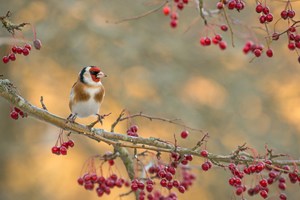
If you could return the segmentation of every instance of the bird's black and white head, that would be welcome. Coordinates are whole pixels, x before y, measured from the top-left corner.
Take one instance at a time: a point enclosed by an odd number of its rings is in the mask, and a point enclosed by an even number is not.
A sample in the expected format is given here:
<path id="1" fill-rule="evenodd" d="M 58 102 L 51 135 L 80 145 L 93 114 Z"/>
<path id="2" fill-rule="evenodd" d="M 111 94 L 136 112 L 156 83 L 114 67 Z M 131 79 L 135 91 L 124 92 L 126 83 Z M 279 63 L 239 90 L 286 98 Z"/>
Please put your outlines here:
<path id="1" fill-rule="evenodd" d="M 89 67 L 84 67 L 79 74 L 79 78 L 82 83 L 93 86 L 97 86 L 102 84 L 101 82 L 101 78 L 106 77 L 107 77 L 101 70 L 99 67 L 95 66 L 87 66 Z"/>

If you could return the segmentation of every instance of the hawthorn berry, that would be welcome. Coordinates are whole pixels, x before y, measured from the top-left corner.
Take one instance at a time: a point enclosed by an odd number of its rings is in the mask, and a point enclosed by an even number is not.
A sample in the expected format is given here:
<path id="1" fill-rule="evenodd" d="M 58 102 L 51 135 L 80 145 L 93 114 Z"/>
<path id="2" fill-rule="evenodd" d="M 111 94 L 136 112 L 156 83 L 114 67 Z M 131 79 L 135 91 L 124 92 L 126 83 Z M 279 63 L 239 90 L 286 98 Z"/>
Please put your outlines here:
<path id="1" fill-rule="evenodd" d="M 10 114 L 10 117 L 15 120 L 17 120 L 19 116 L 19 115 L 16 111 L 12 111 Z"/>
<path id="2" fill-rule="evenodd" d="M 186 189 L 185 188 L 185 187 L 181 185 L 178 187 L 178 191 L 181 193 L 184 193 Z"/>
<path id="3" fill-rule="evenodd" d="M 261 13 L 263 10 L 263 6 L 260 4 L 259 3 L 256 7 L 256 11 L 257 13 Z"/>
<path id="4" fill-rule="evenodd" d="M 206 150 L 202 150 L 200 153 L 201 156 L 206 157 L 208 156 L 208 151 Z"/>
<path id="5" fill-rule="evenodd" d="M 228 44 L 224 41 L 220 41 L 219 44 L 220 49 L 222 50 L 226 49 L 227 45 Z"/>
<path id="6" fill-rule="evenodd" d="M 222 25 L 221 24 L 220 29 L 225 32 L 228 30 L 228 26 L 226 25 Z"/>
<path id="7" fill-rule="evenodd" d="M 281 18 L 283 19 L 287 19 L 288 17 L 288 12 L 285 10 L 284 9 L 281 13 Z"/>
<path id="8" fill-rule="evenodd" d="M 42 44 L 40 40 L 39 39 L 35 39 L 33 42 L 33 44 L 35 48 L 35 49 L 40 50 L 42 46 Z"/>
<path id="9" fill-rule="evenodd" d="M 260 57 L 261 55 L 261 50 L 257 48 L 257 50 L 256 48 L 253 52 L 256 57 Z"/>
<path id="10" fill-rule="evenodd" d="M 12 54 L 9 54 L 9 58 L 11 61 L 15 61 L 16 59 L 16 57 L 14 53 L 10 53 Z"/>
<path id="11" fill-rule="evenodd" d="M 30 55 L 29 54 L 29 49 L 25 48 L 23 48 L 22 52 L 24 56 Z"/>
<path id="12" fill-rule="evenodd" d="M 172 19 L 170 23 L 170 25 L 172 28 L 176 28 L 177 26 L 177 20 L 173 19 Z"/>
<path id="13" fill-rule="evenodd" d="M 272 49 L 268 49 L 266 52 L 266 55 L 269 57 L 273 57 L 273 53 Z"/>
<path id="14" fill-rule="evenodd" d="M 30 44 L 25 44 L 24 48 L 28 49 L 29 50 L 33 49 L 32 48 Z"/>
<path id="15" fill-rule="evenodd" d="M 209 162 L 204 162 L 201 166 L 202 170 L 204 171 L 208 171 L 210 167 L 211 166 L 207 163 Z"/>
<path id="16" fill-rule="evenodd" d="M 4 62 L 2 63 L 6 63 L 5 64 L 9 62 L 9 60 L 10 60 L 8 56 L 3 56 L 2 61 Z"/>
<path id="17" fill-rule="evenodd" d="M 189 133 L 187 130 L 185 130 L 181 132 L 181 138 L 185 139 L 186 138 L 188 137 Z M 206 41 L 205 40 L 205 42 L 206 42 Z"/>
<path id="18" fill-rule="evenodd" d="M 165 6 L 163 9 L 164 16 L 165 14 L 166 16 L 169 15 L 171 10 L 169 6 Z"/>
<path id="19" fill-rule="evenodd" d="M 218 2 L 216 6 L 218 10 L 219 8 L 220 10 L 224 8 L 224 6 L 223 2 Z"/>
<path id="20" fill-rule="evenodd" d="M 268 192 L 265 190 L 261 190 L 260 192 L 260 196 L 264 198 L 265 200 L 268 196 Z"/>

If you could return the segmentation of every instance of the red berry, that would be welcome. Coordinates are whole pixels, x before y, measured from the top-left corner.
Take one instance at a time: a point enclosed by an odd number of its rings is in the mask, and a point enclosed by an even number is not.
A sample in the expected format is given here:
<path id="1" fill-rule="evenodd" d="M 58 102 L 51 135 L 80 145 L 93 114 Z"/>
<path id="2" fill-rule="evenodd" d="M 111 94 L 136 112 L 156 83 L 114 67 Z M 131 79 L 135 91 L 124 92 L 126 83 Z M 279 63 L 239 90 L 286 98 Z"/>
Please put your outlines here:
<path id="1" fill-rule="evenodd" d="M 200 154 L 202 155 L 200 156 L 207 157 L 208 155 L 208 151 L 206 150 L 202 150 Z"/>
<path id="2" fill-rule="evenodd" d="M 25 44 L 24 48 L 28 49 L 29 50 L 33 49 L 32 48 L 30 44 Z"/>
<path id="3" fill-rule="evenodd" d="M 177 5 L 177 7 L 180 11 L 181 10 L 184 8 L 184 4 L 181 2 L 180 1 Z"/>
<path id="4" fill-rule="evenodd" d="M 166 16 L 169 15 L 171 10 L 169 6 L 165 6 L 163 9 L 164 16 L 165 14 Z"/>
<path id="5" fill-rule="evenodd" d="M 262 196 L 265 200 L 268 196 L 268 192 L 265 190 L 261 190 L 260 192 L 261 198 Z"/>
<path id="6" fill-rule="evenodd" d="M 220 41 L 219 43 L 219 47 L 221 50 L 225 50 L 227 46 L 227 43 L 224 41 Z"/>
<path id="7" fill-rule="evenodd" d="M 145 186 L 143 182 L 138 182 L 138 187 L 140 190 L 144 190 Z"/>
<path id="8" fill-rule="evenodd" d="M 266 18 L 263 14 L 262 17 L 261 15 L 259 19 L 260 23 L 262 23 L 262 24 L 266 22 Z"/>
<path id="9" fill-rule="evenodd" d="M 293 10 L 288 10 L 287 14 L 289 18 L 293 18 L 295 15 L 295 11 Z"/>
<path id="10" fill-rule="evenodd" d="M 15 61 L 16 59 L 16 57 L 14 53 L 10 53 L 12 54 L 9 54 L 9 58 L 11 61 Z"/>
<path id="11" fill-rule="evenodd" d="M 25 48 L 23 48 L 22 52 L 24 56 L 27 56 L 29 53 L 29 49 Z"/>
<path id="12" fill-rule="evenodd" d="M 184 193 L 186 189 L 185 188 L 185 187 L 181 185 L 181 186 L 178 187 L 178 191 L 181 193 Z"/>
<path id="13" fill-rule="evenodd" d="M 267 14 L 265 18 L 267 22 L 272 22 L 273 20 L 273 15 L 269 13 L 270 14 Z"/>
<path id="14" fill-rule="evenodd" d="M 228 4 L 228 9 L 232 9 L 231 10 L 235 8 L 236 4 L 236 1 L 235 0 L 231 0 Z"/>
<path id="15" fill-rule="evenodd" d="M 188 4 L 189 0 L 182 0 L 183 3 Z"/>
<path id="16" fill-rule="evenodd" d="M 261 179 L 263 180 L 260 180 L 259 184 L 263 187 L 265 187 L 263 188 L 267 187 L 268 183 L 266 179 Z"/>
<path id="17" fill-rule="evenodd" d="M 202 46 L 206 46 L 205 41 L 205 37 L 201 37 L 203 38 L 200 38 L 200 43 Z"/>
<path id="18" fill-rule="evenodd" d="M 188 137 L 189 133 L 187 130 L 185 130 L 181 132 L 181 138 L 183 138 L 184 139 Z"/>
<path id="19" fill-rule="evenodd" d="M 12 111 L 10 114 L 11 118 L 17 120 L 19 116 L 17 112 L 16 111 Z"/>
<path id="20" fill-rule="evenodd" d="M 210 167 L 210 165 L 206 162 L 202 164 L 201 167 L 203 171 L 208 171 Z"/>
<path id="21" fill-rule="evenodd" d="M 280 199 L 281 200 L 286 200 L 287 198 L 287 196 L 283 193 L 281 193 L 279 197 Z"/>
<path id="22" fill-rule="evenodd" d="M 17 53 L 17 46 L 14 45 L 11 50 L 12 50 L 13 53 Z"/>
<path id="23" fill-rule="evenodd" d="M 243 192 L 244 191 L 242 187 L 238 187 L 236 190 L 236 195 L 238 195 L 238 196 L 242 194 Z"/>
<path id="24" fill-rule="evenodd" d="M 284 9 L 281 13 L 281 18 L 283 19 L 287 19 L 288 17 L 288 12 L 285 10 Z"/>
<path id="25" fill-rule="evenodd" d="M 253 52 L 256 57 L 260 57 L 261 55 L 261 50 L 259 49 L 255 49 Z"/>
<path id="26" fill-rule="evenodd" d="M 7 56 L 3 56 L 2 61 L 4 62 L 2 63 L 6 63 L 5 64 L 9 62 L 9 57 Z"/>
<path id="27" fill-rule="evenodd" d="M 294 50 L 296 48 L 295 43 L 291 42 L 288 44 L 288 48 L 291 50 Z"/>
<path id="28" fill-rule="evenodd" d="M 216 6 L 218 10 L 219 9 L 223 9 L 224 5 L 223 2 L 218 2 Z"/>
<path id="29" fill-rule="evenodd" d="M 269 14 L 270 11 L 268 7 L 264 7 L 263 10 L 262 10 L 265 15 Z"/>
<path id="30" fill-rule="evenodd" d="M 136 191 L 138 188 L 138 184 L 136 183 L 132 183 L 131 185 L 131 189 L 134 191 Z"/>
<path id="31" fill-rule="evenodd" d="M 273 56 L 273 52 L 272 49 L 268 49 L 266 52 L 266 54 L 268 57 L 272 57 Z"/>
<path id="32" fill-rule="evenodd" d="M 69 147 L 74 147 L 75 144 L 73 140 L 69 140 L 67 143 Z"/>
<path id="33" fill-rule="evenodd" d="M 192 161 L 193 160 L 193 156 L 189 154 L 187 155 L 185 155 L 186 160 L 188 161 Z"/>
<path id="34" fill-rule="evenodd" d="M 222 31 L 227 31 L 228 30 L 228 26 L 226 25 L 221 25 L 220 27 Z"/>
<path id="35" fill-rule="evenodd" d="M 67 148 L 63 146 L 61 146 L 60 149 L 60 153 L 63 155 L 67 155 Z"/>
<path id="36" fill-rule="evenodd" d="M 51 150 L 53 154 L 59 154 L 60 152 L 60 148 L 56 146 L 54 146 L 54 148 L 53 146 Z"/>
<path id="37" fill-rule="evenodd" d="M 286 189 L 286 184 L 284 182 L 280 182 L 278 185 L 279 189 L 284 190 Z"/>
<path id="38" fill-rule="evenodd" d="M 42 46 L 42 44 L 40 40 L 39 39 L 35 39 L 33 42 L 33 44 L 35 48 L 35 49 L 40 50 Z"/>
<path id="39" fill-rule="evenodd" d="M 160 184 L 162 187 L 166 187 L 167 185 L 167 180 L 165 179 L 161 179 Z"/>
<path id="40" fill-rule="evenodd" d="M 148 184 L 146 187 L 146 189 L 149 193 L 152 192 L 153 189 L 153 185 L 152 184 Z"/>
<path id="41" fill-rule="evenodd" d="M 20 47 L 16 47 L 16 51 L 18 54 L 22 54 L 23 50 L 24 49 Z"/>
<path id="42" fill-rule="evenodd" d="M 170 25 L 172 28 L 176 28 L 177 26 L 177 20 L 172 19 L 170 23 Z"/>
<path id="43" fill-rule="evenodd" d="M 178 13 L 176 12 L 172 12 L 170 18 L 176 20 L 178 19 Z"/>
<path id="44" fill-rule="evenodd" d="M 180 184 L 179 181 L 175 180 L 173 182 L 173 186 L 177 188 L 178 188 Z"/>
<path id="45" fill-rule="evenodd" d="M 204 41 L 206 46 L 209 46 L 211 43 L 211 39 L 208 37 L 206 37 Z"/>
<path id="46" fill-rule="evenodd" d="M 257 13 L 261 13 L 263 10 L 263 6 L 260 4 L 259 3 L 256 7 L 256 11 Z"/>
<path id="47" fill-rule="evenodd" d="M 77 179 L 77 181 L 79 185 L 83 185 L 84 181 L 85 180 L 81 177 Z"/>

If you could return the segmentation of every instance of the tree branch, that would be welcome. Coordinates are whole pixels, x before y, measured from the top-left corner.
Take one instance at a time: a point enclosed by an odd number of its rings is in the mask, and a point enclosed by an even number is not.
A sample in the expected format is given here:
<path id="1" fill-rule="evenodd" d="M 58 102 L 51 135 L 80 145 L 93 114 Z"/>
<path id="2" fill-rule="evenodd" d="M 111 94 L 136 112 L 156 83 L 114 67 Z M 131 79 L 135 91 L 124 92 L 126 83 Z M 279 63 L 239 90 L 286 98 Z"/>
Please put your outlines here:
<path id="1" fill-rule="evenodd" d="M 133 137 L 122 134 L 111 132 L 101 129 L 90 129 L 86 126 L 75 122 L 72 123 L 63 118 L 57 116 L 46 110 L 37 107 L 31 104 L 22 97 L 10 81 L 6 79 L 0 79 L 0 96 L 7 100 L 10 103 L 18 107 L 29 116 L 72 132 L 78 134 L 88 137 L 96 141 L 101 142 L 101 141 L 113 146 L 117 152 L 119 152 L 122 160 L 125 165 L 131 180 L 134 176 L 134 170 L 132 158 L 126 149 L 121 147 L 127 147 L 137 149 L 151 150 L 159 153 L 164 152 L 168 152 L 170 153 L 175 151 L 180 154 L 190 154 L 196 156 L 201 157 L 199 148 L 186 148 L 166 142 L 161 139 L 150 137 L 151 138 Z M 207 158 L 213 162 L 218 163 L 229 163 L 233 162 L 243 164 L 247 164 L 265 160 L 265 156 L 258 157 L 249 155 L 241 151 L 234 151 L 234 153 L 227 155 L 220 155 L 209 153 Z M 287 165 L 295 166 L 296 165 L 300 166 L 300 160 L 286 160 L 272 159 L 273 164 L 278 166 Z M 198 141 L 202 141 L 200 137 Z"/>

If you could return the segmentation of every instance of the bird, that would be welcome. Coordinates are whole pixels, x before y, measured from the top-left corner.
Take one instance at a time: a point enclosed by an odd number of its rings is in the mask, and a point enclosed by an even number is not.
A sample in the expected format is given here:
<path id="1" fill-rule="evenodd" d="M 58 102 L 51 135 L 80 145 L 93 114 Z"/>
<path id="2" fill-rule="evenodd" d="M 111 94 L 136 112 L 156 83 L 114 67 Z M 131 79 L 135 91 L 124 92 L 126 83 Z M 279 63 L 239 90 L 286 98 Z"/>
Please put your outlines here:
<path id="1" fill-rule="evenodd" d="M 102 78 L 107 77 L 107 75 L 103 73 L 99 67 L 95 66 L 87 66 L 82 69 L 79 74 L 77 80 L 72 87 L 70 94 L 69 102 L 69 106 L 71 113 L 68 118 L 69 121 L 74 122 L 77 117 L 81 118 L 85 118 L 92 115 L 98 115 L 98 121 L 102 124 L 101 116 L 99 115 L 99 111 L 105 95 L 105 89 L 101 81 Z M 88 126 L 90 127 L 94 126 L 97 122 L 97 121 Z"/>

